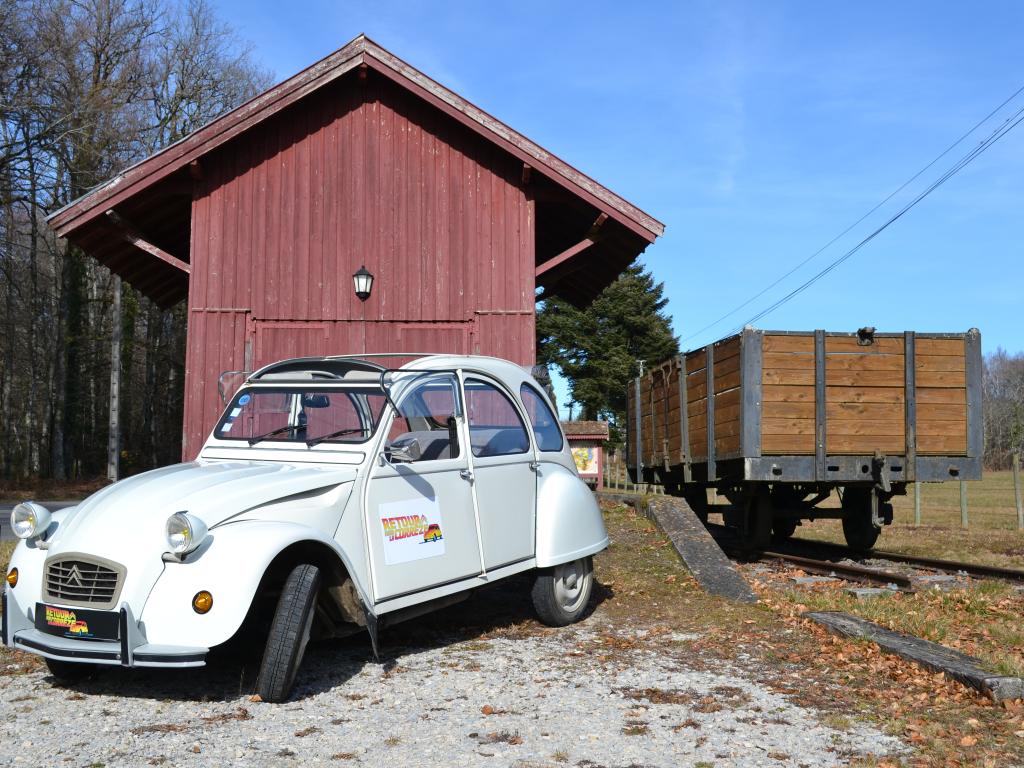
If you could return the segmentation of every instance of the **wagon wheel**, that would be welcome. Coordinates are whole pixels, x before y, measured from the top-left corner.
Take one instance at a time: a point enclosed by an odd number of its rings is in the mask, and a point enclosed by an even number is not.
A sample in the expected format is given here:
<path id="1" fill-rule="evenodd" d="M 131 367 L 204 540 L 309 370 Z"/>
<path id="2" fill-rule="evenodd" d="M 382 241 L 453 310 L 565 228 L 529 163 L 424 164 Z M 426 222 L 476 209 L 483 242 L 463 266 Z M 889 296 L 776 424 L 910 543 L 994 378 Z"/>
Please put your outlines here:
<path id="1" fill-rule="evenodd" d="M 754 551 L 760 551 L 766 549 L 771 544 L 772 522 L 772 500 L 767 486 L 759 484 L 752 487 L 746 495 L 744 510 L 745 525 L 743 532 L 743 543 L 745 548 Z"/>
<path id="2" fill-rule="evenodd" d="M 800 523 L 799 517 L 792 516 L 792 512 L 798 511 L 807 494 L 794 490 L 791 485 L 775 485 L 771 493 L 772 509 L 772 529 L 771 540 L 773 544 L 780 544 L 792 537 Z"/>
<path id="3" fill-rule="evenodd" d="M 797 528 L 801 524 L 799 520 L 795 518 L 783 517 L 782 518 L 776 517 L 772 522 L 771 540 L 773 544 L 780 544 L 789 540 L 794 534 Z"/>
<path id="4" fill-rule="evenodd" d="M 881 530 L 873 525 L 871 510 L 871 499 L 872 489 L 868 487 L 846 487 L 843 492 L 841 505 L 843 513 L 842 522 L 845 540 L 850 548 L 859 551 L 868 551 L 875 545 Z"/>

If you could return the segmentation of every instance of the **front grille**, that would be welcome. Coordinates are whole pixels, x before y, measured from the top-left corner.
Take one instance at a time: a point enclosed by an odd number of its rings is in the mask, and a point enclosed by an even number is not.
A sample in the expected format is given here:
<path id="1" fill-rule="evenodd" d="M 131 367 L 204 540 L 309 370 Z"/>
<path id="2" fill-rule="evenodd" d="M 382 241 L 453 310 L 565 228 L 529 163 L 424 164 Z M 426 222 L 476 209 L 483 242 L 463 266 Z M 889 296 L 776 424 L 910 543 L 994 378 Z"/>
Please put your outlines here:
<path id="1" fill-rule="evenodd" d="M 123 567 L 115 563 L 81 555 L 71 555 L 47 562 L 45 592 L 47 599 L 61 603 L 99 608 L 109 608 L 114 606 L 122 585 L 125 571 Z"/>

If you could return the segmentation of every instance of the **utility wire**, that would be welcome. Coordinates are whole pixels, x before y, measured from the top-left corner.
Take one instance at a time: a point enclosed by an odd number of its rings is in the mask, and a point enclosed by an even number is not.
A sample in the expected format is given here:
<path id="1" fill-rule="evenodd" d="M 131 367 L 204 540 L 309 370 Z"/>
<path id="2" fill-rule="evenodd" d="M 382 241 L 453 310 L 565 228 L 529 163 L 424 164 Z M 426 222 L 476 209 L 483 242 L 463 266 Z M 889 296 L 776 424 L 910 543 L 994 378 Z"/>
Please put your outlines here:
<path id="1" fill-rule="evenodd" d="M 1024 120 L 1024 106 L 1005 121 L 999 128 L 961 159 L 899 211 L 857 244 L 822 270 L 786 295 L 739 326 L 734 330 L 740 330 L 743 326 L 752 324 L 780 307 L 802 292 L 850 258 L 878 235 L 902 217 L 935 190 L 941 186 Z"/>
<path id="2" fill-rule="evenodd" d="M 754 295 L 694 333 L 682 339 L 683 342 L 693 339 L 749 305 L 813 260 L 877 211 L 958 146 L 980 127 L 1011 102 L 1024 91 L 1024 84 L 1011 95 L 916 173 L 885 198 L 823 246 Z"/>

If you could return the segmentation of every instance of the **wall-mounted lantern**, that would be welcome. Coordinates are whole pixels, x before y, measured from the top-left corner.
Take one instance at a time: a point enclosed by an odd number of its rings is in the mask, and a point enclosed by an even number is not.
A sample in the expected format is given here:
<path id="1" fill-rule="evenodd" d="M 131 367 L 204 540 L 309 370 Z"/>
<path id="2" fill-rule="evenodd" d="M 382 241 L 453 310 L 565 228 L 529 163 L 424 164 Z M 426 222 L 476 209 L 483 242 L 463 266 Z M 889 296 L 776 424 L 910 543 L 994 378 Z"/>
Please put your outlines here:
<path id="1" fill-rule="evenodd" d="M 360 300 L 364 301 L 368 299 L 371 293 L 374 278 L 373 274 L 368 271 L 364 265 L 356 272 L 353 275 L 354 290 L 356 295 Z"/>

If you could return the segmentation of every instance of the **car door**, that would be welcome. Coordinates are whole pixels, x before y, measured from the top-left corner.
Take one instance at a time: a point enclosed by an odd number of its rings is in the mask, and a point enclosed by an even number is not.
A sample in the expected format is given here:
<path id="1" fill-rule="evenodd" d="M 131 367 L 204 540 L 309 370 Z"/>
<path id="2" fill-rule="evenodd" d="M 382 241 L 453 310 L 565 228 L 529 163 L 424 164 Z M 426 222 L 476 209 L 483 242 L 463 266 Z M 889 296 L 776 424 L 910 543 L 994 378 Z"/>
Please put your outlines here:
<path id="1" fill-rule="evenodd" d="M 382 426 L 388 430 L 382 458 L 374 462 L 367 491 L 366 520 L 376 602 L 478 575 L 481 571 L 481 556 L 468 456 L 464 445 L 462 408 L 457 377 L 453 374 L 418 373 L 399 375 L 394 384 L 399 412 Z"/>
<path id="2" fill-rule="evenodd" d="M 484 565 L 488 571 L 526 559 L 534 555 L 535 538 L 536 466 L 533 448 L 521 413 L 510 394 L 496 382 L 476 374 L 465 374 L 464 381 L 466 415 L 480 523 Z"/>

